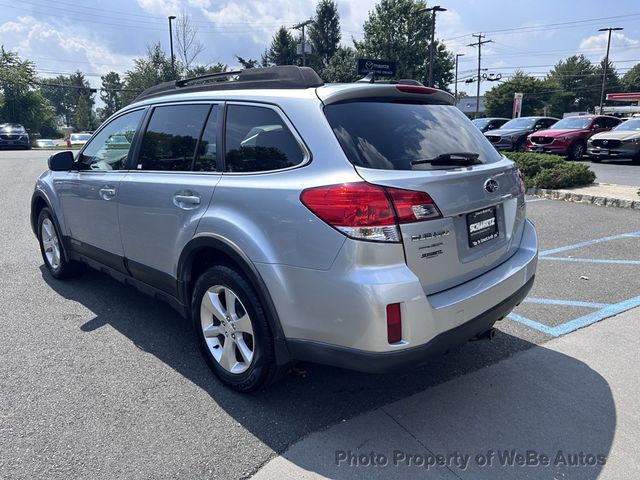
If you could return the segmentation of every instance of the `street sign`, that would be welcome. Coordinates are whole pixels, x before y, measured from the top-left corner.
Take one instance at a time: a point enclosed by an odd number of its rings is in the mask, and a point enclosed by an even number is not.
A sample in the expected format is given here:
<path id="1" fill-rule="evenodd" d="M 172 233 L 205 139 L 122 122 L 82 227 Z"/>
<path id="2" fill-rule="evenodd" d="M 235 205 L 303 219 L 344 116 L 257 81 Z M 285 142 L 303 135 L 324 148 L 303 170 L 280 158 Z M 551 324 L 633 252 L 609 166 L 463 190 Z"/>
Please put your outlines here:
<path id="1" fill-rule="evenodd" d="M 374 75 L 389 76 L 394 76 L 396 73 L 396 61 L 380 60 L 359 58 L 357 61 L 357 66 L 358 74 L 365 75 L 372 72 Z"/>
<path id="2" fill-rule="evenodd" d="M 512 118 L 518 118 L 521 116 L 523 97 L 523 93 L 514 93 L 514 97 L 512 113 Z"/>

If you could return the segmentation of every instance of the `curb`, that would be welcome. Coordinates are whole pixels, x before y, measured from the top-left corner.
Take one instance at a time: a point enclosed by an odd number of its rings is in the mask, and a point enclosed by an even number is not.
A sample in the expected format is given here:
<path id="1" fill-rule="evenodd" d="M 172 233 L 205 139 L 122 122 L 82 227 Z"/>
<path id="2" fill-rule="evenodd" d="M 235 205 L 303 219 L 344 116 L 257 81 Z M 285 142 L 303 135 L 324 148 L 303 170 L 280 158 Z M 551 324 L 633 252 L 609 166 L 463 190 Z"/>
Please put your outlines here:
<path id="1" fill-rule="evenodd" d="M 559 190 L 535 188 L 528 188 L 526 192 L 529 195 L 555 200 L 561 200 L 570 202 L 591 204 L 600 206 L 624 208 L 640 210 L 640 200 L 635 200 L 621 199 L 612 197 L 596 196 L 587 194 L 573 193 Z"/>

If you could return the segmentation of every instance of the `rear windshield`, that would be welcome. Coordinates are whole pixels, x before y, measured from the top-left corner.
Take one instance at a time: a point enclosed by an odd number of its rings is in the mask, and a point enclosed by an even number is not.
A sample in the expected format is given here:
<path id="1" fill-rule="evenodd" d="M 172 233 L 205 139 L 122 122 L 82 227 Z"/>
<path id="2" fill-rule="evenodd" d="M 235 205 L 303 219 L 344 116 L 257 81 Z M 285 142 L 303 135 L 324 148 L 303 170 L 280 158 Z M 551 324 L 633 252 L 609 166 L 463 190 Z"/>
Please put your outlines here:
<path id="1" fill-rule="evenodd" d="M 478 162 L 491 163 L 501 160 L 501 156 L 478 129 L 465 116 L 456 106 L 379 102 L 366 101 L 334 104 L 325 107 L 324 112 L 347 157 L 354 165 L 369 168 L 391 170 L 424 170 L 443 169 L 427 163 L 412 165 L 414 161 L 432 159 L 442 155 L 453 153 L 469 153 L 478 155 Z"/>

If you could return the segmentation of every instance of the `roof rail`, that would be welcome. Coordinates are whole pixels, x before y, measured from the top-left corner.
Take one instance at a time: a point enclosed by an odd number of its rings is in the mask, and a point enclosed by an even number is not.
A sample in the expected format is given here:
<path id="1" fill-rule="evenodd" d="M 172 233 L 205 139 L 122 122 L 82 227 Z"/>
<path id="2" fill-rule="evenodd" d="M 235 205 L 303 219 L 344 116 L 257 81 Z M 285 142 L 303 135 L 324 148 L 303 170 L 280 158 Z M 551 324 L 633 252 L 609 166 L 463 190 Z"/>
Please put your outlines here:
<path id="1" fill-rule="evenodd" d="M 424 86 L 423 83 L 416 80 L 410 79 L 389 80 L 387 79 L 376 79 L 373 72 L 369 72 L 366 76 L 360 79 L 355 81 L 354 83 L 373 83 L 392 84 L 413 85 L 420 86 Z"/>
<path id="2" fill-rule="evenodd" d="M 322 86 L 324 82 L 312 68 L 288 65 L 263 68 L 256 68 L 211 74 L 180 80 L 161 83 L 142 92 L 135 100 L 139 101 L 145 99 L 179 93 L 225 90 L 248 89 L 302 89 Z"/>

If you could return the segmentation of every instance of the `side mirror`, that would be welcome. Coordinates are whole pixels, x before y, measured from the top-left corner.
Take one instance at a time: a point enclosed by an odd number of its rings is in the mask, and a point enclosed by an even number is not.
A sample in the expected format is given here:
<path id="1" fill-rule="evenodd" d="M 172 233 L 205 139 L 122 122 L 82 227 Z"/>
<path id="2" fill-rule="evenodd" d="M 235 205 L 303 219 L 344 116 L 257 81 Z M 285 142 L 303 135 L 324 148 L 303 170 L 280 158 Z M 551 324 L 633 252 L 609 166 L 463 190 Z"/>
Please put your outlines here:
<path id="1" fill-rule="evenodd" d="M 73 169 L 74 165 L 74 154 L 70 151 L 61 151 L 49 157 L 48 162 L 48 166 L 51 171 L 69 171 Z"/>
<path id="2" fill-rule="evenodd" d="M 542 129 L 542 124 L 537 124 L 534 126 L 534 130 L 537 130 L 535 131 Z"/>

